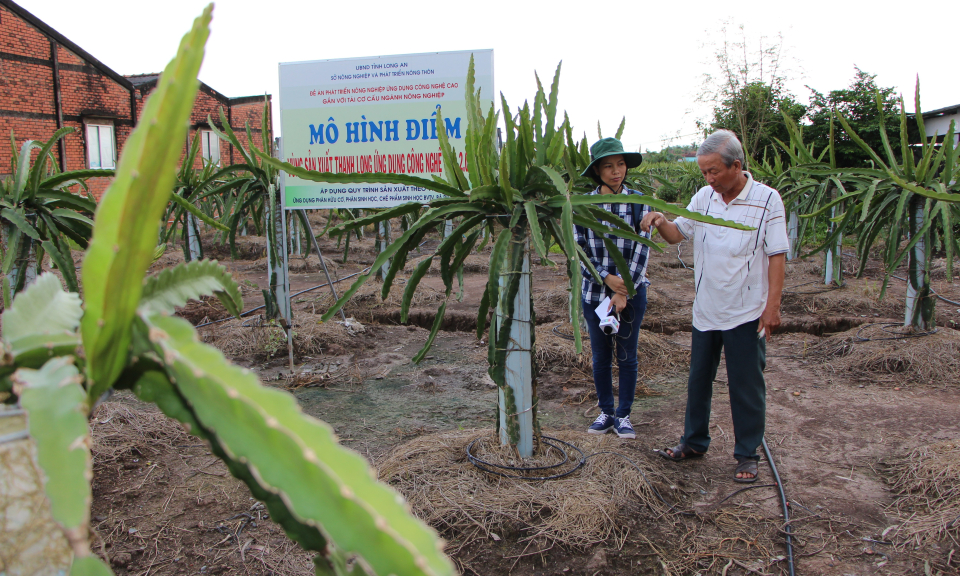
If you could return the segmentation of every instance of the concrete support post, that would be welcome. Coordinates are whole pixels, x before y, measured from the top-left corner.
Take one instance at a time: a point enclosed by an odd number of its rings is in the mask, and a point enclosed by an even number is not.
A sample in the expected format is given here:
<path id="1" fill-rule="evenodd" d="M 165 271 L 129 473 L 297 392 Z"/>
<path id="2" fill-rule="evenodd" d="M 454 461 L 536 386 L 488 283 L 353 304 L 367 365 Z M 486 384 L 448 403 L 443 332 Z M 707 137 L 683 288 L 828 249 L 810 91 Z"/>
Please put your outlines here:
<path id="1" fill-rule="evenodd" d="M 908 263 L 908 274 L 904 326 L 924 331 L 932 330 L 934 326 L 933 315 L 933 309 L 934 301 L 930 299 L 931 295 L 926 276 L 926 238 L 922 237 L 910 251 Z M 909 237 L 913 238 L 923 227 L 923 200 L 915 196 L 911 201 L 910 209 Z"/>
<path id="2" fill-rule="evenodd" d="M 506 348 L 505 375 L 506 384 L 513 391 L 517 422 L 519 426 L 519 438 L 516 445 L 520 458 L 532 457 L 534 448 L 534 392 L 533 388 L 532 333 L 530 264 L 529 239 L 526 238 L 520 274 L 520 285 L 513 304 L 513 320 L 509 341 L 504 344 Z M 508 434 L 508 408 L 504 392 L 501 388 L 498 393 L 499 397 L 500 438 L 503 445 L 511 444 Z M 496 328 L 500 327 L 505 309 L 502 302 L 498 306 Z M 501 274 L 501 287 L 506 279 Z"/>

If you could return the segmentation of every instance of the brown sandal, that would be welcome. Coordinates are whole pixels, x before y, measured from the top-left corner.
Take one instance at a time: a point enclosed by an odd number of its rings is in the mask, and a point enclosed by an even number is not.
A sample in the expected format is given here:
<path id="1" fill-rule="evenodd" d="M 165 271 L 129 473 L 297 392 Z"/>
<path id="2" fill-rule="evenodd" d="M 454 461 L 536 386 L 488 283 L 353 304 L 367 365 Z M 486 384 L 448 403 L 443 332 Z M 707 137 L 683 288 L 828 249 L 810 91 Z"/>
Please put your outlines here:
<path id="1" fill-rule="evenodd" d="M 747 458 L 737 458 L 738 464 L 735 470 L 733 481 L 740 483 L 752 483 L 756 481 L 758 477 L 758 460 Z M 736 474 L 752 474 L 752 477 L 737 477 Z"/>
<path id="2" fill-rule="evenodd" d="M 690 447 L 686 443 L 682 442 L 673 448 L 667 448 L 657 451 L 661 456 L 669 460 L 677 462 L 685 460 L 699 458 L 703 457 L 705 453 L 697 452 Z M 667 452 L 669 450 L 672 454 L 672 455 Z"/>

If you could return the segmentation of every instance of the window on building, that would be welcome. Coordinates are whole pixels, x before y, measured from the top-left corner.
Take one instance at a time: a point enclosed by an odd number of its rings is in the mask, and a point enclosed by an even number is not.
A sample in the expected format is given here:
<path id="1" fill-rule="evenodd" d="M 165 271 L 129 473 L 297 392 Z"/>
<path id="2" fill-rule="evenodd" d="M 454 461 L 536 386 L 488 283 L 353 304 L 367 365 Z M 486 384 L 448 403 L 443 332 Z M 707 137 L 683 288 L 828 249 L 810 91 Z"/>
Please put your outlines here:
<path id="1" fill-rule="evenodd" d="M 220 164 L 220 154 L 219 139 L 213 131 L 209 130 L 200 130 L 202 147 L 201 154 L 204 159 L 215 164 Z"/>
<path id="2" fill-rule="evenodd" d="M 106 124 L 86 124 L 88 162 L 89 168 L 106 169 L 113 169 L 116 165 L 116 156 L 114 132 L 114 126 Z"/>

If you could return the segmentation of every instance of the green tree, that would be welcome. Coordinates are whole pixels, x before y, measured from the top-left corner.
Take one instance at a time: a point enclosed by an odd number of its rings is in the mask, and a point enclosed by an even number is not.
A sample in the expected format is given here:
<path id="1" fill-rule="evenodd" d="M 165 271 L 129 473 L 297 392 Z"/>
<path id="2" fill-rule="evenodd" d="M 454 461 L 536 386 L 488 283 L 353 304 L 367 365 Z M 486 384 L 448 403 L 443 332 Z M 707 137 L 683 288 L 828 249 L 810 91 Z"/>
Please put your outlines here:
<path id="1" fill-rule="evenodd" d="M 875 80 L 876 76 L 855 67 L 856 73 L 848 88 L 830 91 L 827 96 L 809 87 L 812 93 L 807 114 L 810 122 L 804 129 L 805 140 L 813 143 L 817 154 L 829 145 L 831 116 L 834 109 L 842 115 L 863 141 L 873 150 L 880 150 L 884 147 L 881 135 L 881 116 L 884 129 L 890 137 L 890 145 L 893 153 L 899 155 L 901 151 L 898 101 L 893 87 L 879 87 Z M 834 145 L 837 167 L 869 167 L 872 158 L 846 131 L 837 131 Z"/>
<path id="2" fill-rule="evenodd" d="M 695 155 L 698 147 L 695 143 L 685 145 L 677 145 L 667 146 L 658 152 L 654 152 L 648 149 L 643 153 L 644 163 L 646 164 L 666 162 L 676 162 L 681 160 L 686 156 Z"/>
<path id="3" fill-rule="evenodd" d="M 712 119 L 704 133 L 725 129 L 735 132 L 741 140 L 748 155 L 757 160 L 767 155 L 780 154 L 779 149 L 775 144 L 777 139 L 784 142 L 789 140 L 789 133 L 783 119 L 783 114 L 796 121 L 805 115 L 806 107 L 798 102 L 777 83 L 771 84 L 758 80 L 740 87 L 736 92 L 731 94 L 719 105 L 714 108 Z"/>
<path id="4" fill-rule="evenodd" d="M 953 146 L 956 125 L 952 122 L 941 147 L 934 138 L 924 138 L 916 152 L 909 150 L 907 117 L 901 96 L 899 103 L 899 149 L 908 151 L 898 157 L 888 133 L 883 101 L 877 97 L 877 126 L 881 147 L 875 150 L 858 133 L 849 120 L 838 112 L 835 117 L 846 134 L 869 158 L 873 168 L 836 168 L 824 175 L 837 182 L 839 194 L 835 198 L 825 194 L 807 204 L 812 208 L 821 203 L 815 211 L 801 217 L 815 219 L 836 208 L 837 216 L 831 219 L 836 225 L 826 240 L 814 252 L 829 248 L 845 234 L 855 234 L 857 238 L 857 255 L 860 263 L 858 275 L 862 275 L 873 247 L 881 240 L 883 245 L 880 255 L 885 273 L 881 299 L 893 272 L 906 260 L 908 281 L 904 325 L 917 330 L 932 330 L 935 325 L 935 298 L 930 286 L 930 265 L 933 249 L 942 248 L 945 252 L 948 278 L 953 276 L 953 259 L 960 251 L 954 229 L 960 210 L 960 184 L 955 177 L 960 161 L 960 148 Z M 915 93 L 915 119 L 917 134 L 925 134 L 921 111 L 919 81 Z"/>
<path id="5" fill-rule="evenodd" d="M 698 101 L 713 106 L 709 119 L 698 121 L 698 128 L 707 133 L 720 129 L 727 129 L 735 132 L 740 139 L 748 156 L 758 161 L 766 154 L 781 154 L 774 140 L 788 141 L 789 137 L 782 113 L 796 120 L 803 116 L 806 110 L 787 89 L 788 73 L 785 68 L 782 38 L 771 39 L 764 37 L 758 38 L 755 49 L 748 40 L 743 26 L 739 26 L 738 35 L 731 39 L 725 26 L 722 30 L 724 41 L 716 48 L 715 56 L 718 72 L 705 74 Z"/>

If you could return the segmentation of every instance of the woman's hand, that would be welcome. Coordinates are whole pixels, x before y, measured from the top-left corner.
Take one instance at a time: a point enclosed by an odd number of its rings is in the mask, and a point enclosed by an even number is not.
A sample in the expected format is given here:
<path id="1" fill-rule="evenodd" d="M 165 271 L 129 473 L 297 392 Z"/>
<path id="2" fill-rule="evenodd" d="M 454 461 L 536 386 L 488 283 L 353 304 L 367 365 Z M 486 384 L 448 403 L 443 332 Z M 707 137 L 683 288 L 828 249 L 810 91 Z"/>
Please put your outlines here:
<path id="1" fill-rule="evenodd" d="M 627 296 L 628 292 L 627 288 L 622 278 L 613 274 L 608 274 L 604 279 L 604 283 L 614 291 L 618 295 Z"/>
<path id="2" fill-rule="evenodd" d="M 618 314 L 625 308 L 627 303 L 627 296 L 617 293 L 611 299 L 611 307 L 615 309 Z"/>

